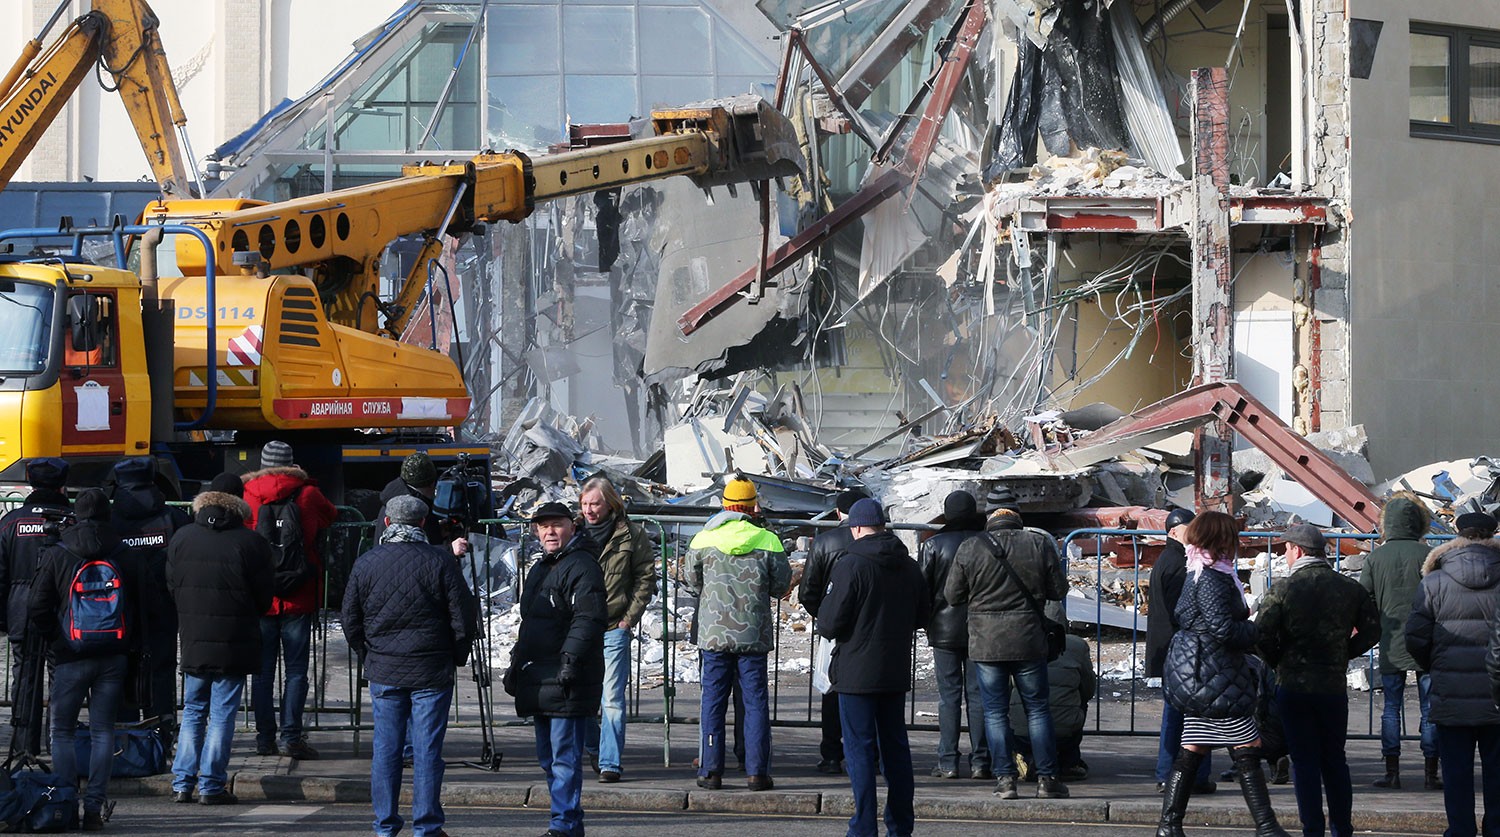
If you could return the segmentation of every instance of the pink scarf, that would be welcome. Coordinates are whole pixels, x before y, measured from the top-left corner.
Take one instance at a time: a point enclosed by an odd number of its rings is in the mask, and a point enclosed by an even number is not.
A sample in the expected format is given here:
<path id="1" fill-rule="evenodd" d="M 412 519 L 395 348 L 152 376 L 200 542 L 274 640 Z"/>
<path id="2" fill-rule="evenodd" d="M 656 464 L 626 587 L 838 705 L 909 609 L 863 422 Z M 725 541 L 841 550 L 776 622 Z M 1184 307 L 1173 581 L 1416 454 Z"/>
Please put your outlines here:
<path id="1" fill-rule="evenodd" d="M 1195 579 L 1204 568 L 1215 570 L 1237 578 L 1237 573 L 1233 557 L 1229 555 L 1215 555 L 1197 546 L 1187 545 L 1185 549 L 1187 568 L 1192 571 Z"/>

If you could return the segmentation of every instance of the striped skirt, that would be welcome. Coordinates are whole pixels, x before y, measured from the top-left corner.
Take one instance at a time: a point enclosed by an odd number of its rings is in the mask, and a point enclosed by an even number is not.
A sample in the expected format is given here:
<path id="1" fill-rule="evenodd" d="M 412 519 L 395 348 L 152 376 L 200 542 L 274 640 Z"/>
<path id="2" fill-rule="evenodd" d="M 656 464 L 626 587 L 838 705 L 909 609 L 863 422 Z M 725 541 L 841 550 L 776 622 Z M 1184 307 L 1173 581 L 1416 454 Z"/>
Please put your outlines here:
<path id="1" fill-rule="evenodd" d="M 1250 716 L 1220 719 L 1211 719 L 1189 716 L 1184 719 L 1181 744 L 1211 747 L 1234 747 L 1249 744 L 1260 737 L 1258 726 L 1254 718 Z"/>

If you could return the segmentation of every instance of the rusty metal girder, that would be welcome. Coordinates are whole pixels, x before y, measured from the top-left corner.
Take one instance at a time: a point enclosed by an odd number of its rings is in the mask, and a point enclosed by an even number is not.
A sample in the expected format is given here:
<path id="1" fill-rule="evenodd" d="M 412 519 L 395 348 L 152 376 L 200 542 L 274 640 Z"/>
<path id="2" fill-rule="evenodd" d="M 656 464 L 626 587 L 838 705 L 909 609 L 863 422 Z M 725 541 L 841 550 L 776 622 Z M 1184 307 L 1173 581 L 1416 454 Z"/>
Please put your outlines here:
<path id="1" fill-rule="evenodd" d="M 1364 486 L 1277 417 L 1275 413 L 1233 381 L 1221 381 L 1196 386 L 1144 408 L 1105 427 L 1058 456 L 1069 464 L 1098 460 L 1095 454 L 1134 449 L 1166 436 L 1200 427 L 1214 420 L 1222 422 L 1272 459 L 1284 472 L 1351 525 L 1363 532 L 1376 531 L 1382 503 Z"/>
<path id="2" fill-rule="evenodd" d="M 900 165 L 879 175 L 867 183 L 851 198 L 684 313 L 677 322 L 680 332 L 687 337 L 733 303 L 756 281 L 764 282 L 784 271 L 849 223 L 859 218 L 896 192 L 916 182 L 934 145 L 972 55 L 973 48 L 987 22 L 984 0 L 970 0 L 959 28 L 960 35 L 950 45 L 951 49 L 932 87 L 932 93 Z"/>

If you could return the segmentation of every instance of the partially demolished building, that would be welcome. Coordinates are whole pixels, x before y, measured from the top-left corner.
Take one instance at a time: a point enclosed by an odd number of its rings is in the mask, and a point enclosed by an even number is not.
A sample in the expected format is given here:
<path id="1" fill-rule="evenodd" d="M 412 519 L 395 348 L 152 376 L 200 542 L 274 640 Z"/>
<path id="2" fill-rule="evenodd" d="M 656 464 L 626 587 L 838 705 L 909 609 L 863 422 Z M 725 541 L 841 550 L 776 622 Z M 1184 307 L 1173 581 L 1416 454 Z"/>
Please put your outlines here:
<path id="1" fill-rule="evenodd" d="M 1488 275 L 1500 238 L 1487 233 L 1500 119 L 1500 8 L 1460 0 L 1216 0 L 758 0 L 643 0 L 624 6 L 531 0 L 527 2 L 410 2 L 319 88 L 222 150 L 221 194 L 280 198 L 389 175 L 401 161 L 465 156 L 486 146 L 527 148 L 609 141 L 654 106 L 757 89 L 795 121 L 807 164 L 802 178 L 706 195 L 674 181 L 566 201 L 451 248 L 452 300 L 436 293 L 408 339 L 451 332 L 464 354 L 477 409 L 466 430 L 511 453 L 510 473 L 554 481 L 593 451 L 646 462 L 645 477 L 690 492 L 732 467 L 782 477 L 790 486 L 883 462 L 919 467 L 968 463 L 972 480 L 1034 475 L 1018 450 L 1048 447 L 1196 384 L 1234 378 L 1301 434 L 1365 425 L 1374 480 L 1426 462 L 1500 449 L 1500 434 L 1484 420 L 1492 397 L 1465 361 L 1490 353 L 1489 315 L 1500 307 Z M 1231 439 L 1201 437 L 1196 464 L 1208 494 L 1231 492 Z M 1063 508 L 1087 498 L 1037 483 L 1038 505 Z M 1105 418 L 1049 413 L 1102 402 Z M 868 474 L 901 497 L 900 476 Z M 1181 487 L 1167 483 L 1143 494 L 1158 502 Z"/>

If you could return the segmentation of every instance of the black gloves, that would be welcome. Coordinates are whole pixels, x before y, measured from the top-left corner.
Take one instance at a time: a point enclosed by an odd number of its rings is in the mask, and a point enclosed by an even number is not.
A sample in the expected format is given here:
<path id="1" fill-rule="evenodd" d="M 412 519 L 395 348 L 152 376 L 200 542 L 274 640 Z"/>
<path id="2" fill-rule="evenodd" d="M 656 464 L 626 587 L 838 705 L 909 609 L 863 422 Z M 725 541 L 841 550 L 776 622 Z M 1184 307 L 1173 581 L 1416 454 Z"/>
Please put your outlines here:
<path id="1" fill-rule="evenodd" d="M 566 688 L 572 685 L 577 678 L 577 669 L 574 655 L 564 652 L 561 656 L 561 665 L 557 674 L 557 681 L 562 687 Z"/>

